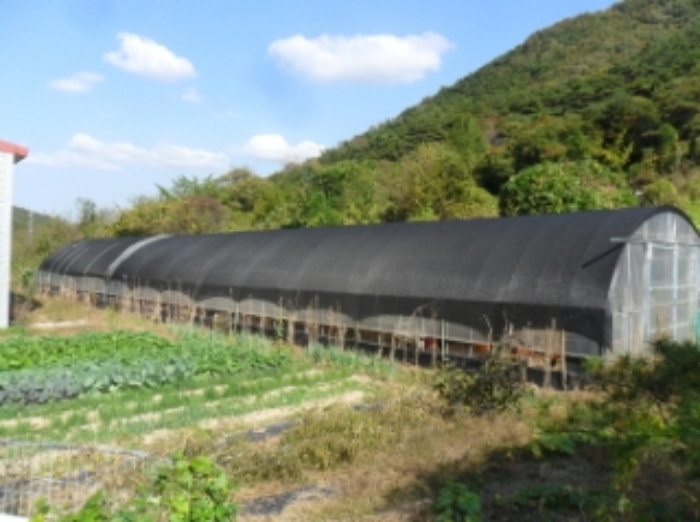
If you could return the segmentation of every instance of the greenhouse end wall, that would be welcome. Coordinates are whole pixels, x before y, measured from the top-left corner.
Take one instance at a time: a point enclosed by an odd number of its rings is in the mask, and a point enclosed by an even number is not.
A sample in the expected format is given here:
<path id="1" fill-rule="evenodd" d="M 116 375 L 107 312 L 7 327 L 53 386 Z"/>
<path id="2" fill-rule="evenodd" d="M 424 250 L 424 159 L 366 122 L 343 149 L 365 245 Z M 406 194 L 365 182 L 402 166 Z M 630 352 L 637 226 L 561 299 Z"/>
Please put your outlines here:
<path id="1" fill-rule="evenodd" d="M 630 237 L 611 239 L 624 245 L 612 283 L 609 297 L 612 326 L 612 353 L 618 355 L 622 354 L 645 355 L 650 353 L 650 345 L 655 339 L 665 336 L 681 341 L 696 340 L 697 313 L 700 284 L 700 243 L 697 232 L 691 223 L 678 213 L 664 212 L 649 219 Z"/>

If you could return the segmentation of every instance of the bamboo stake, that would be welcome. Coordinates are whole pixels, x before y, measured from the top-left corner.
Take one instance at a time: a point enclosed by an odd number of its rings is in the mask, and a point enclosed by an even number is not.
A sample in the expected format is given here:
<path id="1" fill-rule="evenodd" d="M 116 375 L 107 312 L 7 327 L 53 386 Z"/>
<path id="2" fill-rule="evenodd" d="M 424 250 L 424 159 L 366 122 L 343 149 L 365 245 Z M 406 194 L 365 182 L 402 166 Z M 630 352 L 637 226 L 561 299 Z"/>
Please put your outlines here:
<path id="1" fill-rule="evenodd" d="M 566 333 L 563 329 L 561 332 L 561 364 L 562 382 L 562 386 L 564 390 L 568 390 L 568 376 L 566 350 Z"/>

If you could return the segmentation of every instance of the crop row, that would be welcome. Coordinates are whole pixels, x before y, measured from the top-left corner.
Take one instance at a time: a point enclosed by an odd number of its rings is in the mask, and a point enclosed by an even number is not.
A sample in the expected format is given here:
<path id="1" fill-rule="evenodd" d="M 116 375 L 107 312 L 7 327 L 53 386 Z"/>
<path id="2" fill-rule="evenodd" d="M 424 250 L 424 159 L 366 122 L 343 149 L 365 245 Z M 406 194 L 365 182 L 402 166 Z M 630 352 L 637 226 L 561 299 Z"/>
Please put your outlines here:
<path id="1" fill-rule="evenodd" d="M 35 367 L 46 367 L 78 362 L 113 358 L 117 354 L 126 358 L 132 357 L 137 358 L 166 354 L 173 349 L 173 342 L 165 338 L 149 333 L 140 333 L 124 331 L 117 331 L 109 333 L 83 333 L 71 336 L 14 336 L 0 341 L 0 372 Z"/>
<path id="2" fill-rule="evenodd" d="M 168 349 L 142 355 L 125 350 L 107 356 L 100 352 L 101 358 L 0 372 L 0 407 L 11 404 L 37 404 L 76 397 L 82 394 L 112 392 L 129 388 L 156 387 L 179 382 L 197 375 L 231 375 L 269 370 L 292 364 L 292 356 L 288 351 L 275 349 L 268 344 L 254 343 L 242 339 L 232 342 L 220 337 L 207 338 L 189 335 L 169 344 Z"/>
<path id="3" fill-rule="evenodd" d="M 82 394 L 92 392 L 96 393 L 114 391 L 123 388 L 157 387 L 195 375 L 196 367 L 191 360 L 180 359 L 167 361 L 149 360 L 135 361 L 131 364 L 125 364 L 118 361 L 77 363 L 68 367 L 37 368 L 0 373 L 0 406 L 11 404 L 39 404 L 57 400 L 74 398 Z"/>

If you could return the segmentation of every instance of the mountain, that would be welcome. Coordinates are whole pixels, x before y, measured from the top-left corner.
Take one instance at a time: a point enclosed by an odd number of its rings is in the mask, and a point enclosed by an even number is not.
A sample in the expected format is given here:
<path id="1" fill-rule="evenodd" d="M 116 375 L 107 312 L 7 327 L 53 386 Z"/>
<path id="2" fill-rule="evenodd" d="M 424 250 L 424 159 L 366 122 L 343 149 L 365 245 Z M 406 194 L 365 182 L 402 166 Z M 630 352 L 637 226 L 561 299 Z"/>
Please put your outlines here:
<path id="1" fill-rule="evenodd" d="M 628 0 L 602 12 L 571 18 L 532 35 L 521 45 L 475 72 L 404 112 L 396 118 L 325 152 L 322 161 L 328 163 L 348 159 L 380 159 L 397 160 L 423 142 L 449 138 L 449 132 L 464 114 L 476 116 L 484 123 L 500 118 L 546 114 L 560 115 L 585 112 L 618 91 L 653 99 L 652 83 L 691 76 L 698 79 L 693 69 L 697 64 L 697 25 L 700 18 L 700 2 L 696 0 Z M 674 64 L 663 62 L 670 57 Z M 633 86 L 627 83 L 632 78 Z"/>
<path id="2" fill-rule="evenodd" d="M 324 152 L 319 159 L 291 166 L 265 179 L 241 169 L 208 180 L 177 180 L 173 189 L 154 199 L 144 199 L 117 219 L 111 231 L 116 234 L 175 232 L 309 226 L 552 212 L 646 204 L 677 204 L 700 223 L 700 0 L 625 0 L 604 11 L 567 19 L 534 34 L 516 48 L 395 117 Z"/>

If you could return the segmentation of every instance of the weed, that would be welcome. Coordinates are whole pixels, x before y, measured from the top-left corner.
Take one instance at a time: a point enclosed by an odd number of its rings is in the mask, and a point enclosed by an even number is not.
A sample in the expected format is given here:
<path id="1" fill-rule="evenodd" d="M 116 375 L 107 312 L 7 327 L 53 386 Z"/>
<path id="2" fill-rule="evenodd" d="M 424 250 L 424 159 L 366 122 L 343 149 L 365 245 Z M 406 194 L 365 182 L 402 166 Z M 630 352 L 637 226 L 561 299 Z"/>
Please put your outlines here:
<path id="1" fill-rule="evenodd" d="M 468 489 L 466 485 L 462 483 L 452 481 L 448 481 L 440 490 L 435 506 L 435 522 L 479 522 L 481 519 L 481 500 L 479 496 Z"/>
<path id="2" fill-rule="evenodd" d="M 283 434 L 272 448 L 254 446 L 240 442 L 233 443 L 221 453 L 219 460 L 238 482 L 250 484 L 271 480 L 289 481 L 302 479 L 309 472 L 330 470 L 370 459 L 376 452 L 398 444 L 408 435 L 407 427 L 421 425 L 426 419 L 424 410 L 416 407 L 416 400 L 399 400 L 386 402 L 382 407 L 361 411 L 342 404 L 304 412 L 291 429 Z"/>
<path id="3" fill-rule="evenodd" d="M 372 374 L 383 376 L 394 374 L 396 370 L 396 366 L 393 362 L 375 357 L 368 356 L 354 351 L 344 350 L 336 346 L 326 347 L 322 345 L 312 343 L 306 347 L 304 352 L 311 360 L 317 364 L 327 364 L 358 371 L 363 371 Z"/>
<path id="4" fill-rule="evenodd" d="M 75 513 L 59 517 L 57 522 L 154 522 L 165 520 L 172 522 L 228 522 L 235 519 L 238 507 L 232 500 L 233 487 L 227 475 L 222 471 L 207 457 L 196 457 L 189 460 L 177 454 L 172 460 L 171 465 L 158 471 L 151 484 L 145 487 L 140 494 L 129 501 L 126 505 L 116 508 L 103 492 L 96 493 Z M 44 502 L 37 506 L 38 513 L 32 518 L 32 522 L 43 522 L 51 519 L 50 507 Z"/>
<path id="5" fill-rule="evenodd" d="M 66 432 L 77 427 L 87 424 L 88 420 L 88 416 L 86 412 L 77 412 L 73 411 L 66 414 L 60 419 L 60 424 L 56 427 L 60 430 Z"/>
<path id="6" fill-rule="evenodd" d="M 602 393 L 600 399 L 577 404 L 569 408 L 564 417 L 551 417 L 545 410 L 540 418 L 540 433 L 535 444 L 544 448 L 573 452 L 582 444 L 599 446 L 608 452 L 615 472 L 614 493 L 617 497 L 618 513 L 630 519 L 667 520 L 696 519 L 700 517 L 700 484 L 696 479 L 700 474 L 700 445 L 697 435 L 700 431 L 700 346 L 693 343 L 678 343 L 663 339 L 654 343 L 656 357 L 652 359 L 621 358 L 611 364 L 594 361 L 589 371 Z"/>
<path id="7" fill-rule="evenodd" d="M 216 389 L 215 387 L 210 387 L 204 390 L 204 398 L 207 402 L 212 401 L 214 401 L 218 399 L 223 395 L 221 391 Z"/>
<path id="8" fill-rule="evenodd" d="M 453 414 L 459 407 L 465 407 L 468 411 L 477 415 L 500 412 L 519 408 L 521 399 L 524 397 L 526 389 L 520 375 L 520 370 L 515 363 L 494 356 L 484 361 L 477 371 L 466 371 L 455 366 L 449 365 L 445 367 L 438 373 L 433 387 L 448 404 L 447 412 Z"/>

